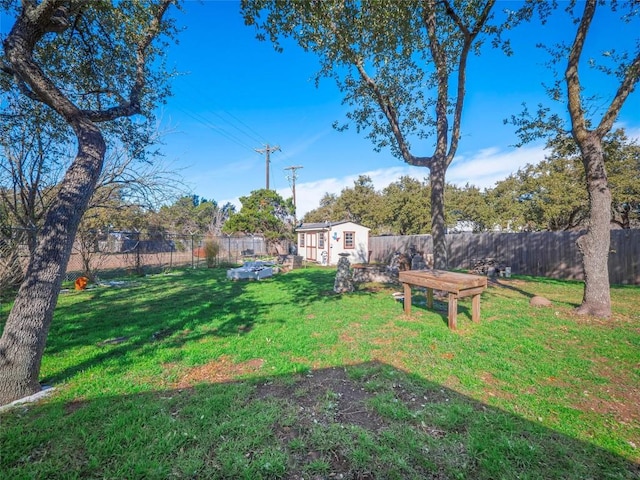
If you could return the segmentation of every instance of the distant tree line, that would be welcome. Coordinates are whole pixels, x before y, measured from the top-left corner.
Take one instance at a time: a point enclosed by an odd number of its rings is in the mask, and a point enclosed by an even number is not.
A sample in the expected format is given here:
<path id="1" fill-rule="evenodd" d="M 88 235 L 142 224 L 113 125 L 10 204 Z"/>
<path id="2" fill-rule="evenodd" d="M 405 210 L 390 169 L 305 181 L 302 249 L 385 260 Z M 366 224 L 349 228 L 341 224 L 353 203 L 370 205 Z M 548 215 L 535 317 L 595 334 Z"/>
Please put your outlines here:
<path id="1" fill-rule="evenodd" d="M 534 166 L 529 164 L 495 184 L 493 188 L 482 190 L 471 184 L 460 187 L 447 183 L 445 189 L 445 220 L 448 231 L 471 230 L 475 232 L 495 231 L 551 231 L 584 229 L 588 220 L 589 206 L 588 194 L 584 186 L 586 182 L 580 152 L 570 136 L 560 136 L 548 142 L 548 157 Z M 307 213 L 303 218 L 303 222 L 316 222 L 350 220 L 371 228 L 373 234 L 411 235 L 431 233 L 431 219 L 429 215 L 430 183 L 428 178 L 421 180 L 405 175 L 380 191 L 376 190 L 370 177 L 362 175 L 355 181 L 353 187 L 343 189 L 339 195 L 327 193 L 321 198 L 319 207 Z M 640 228 L 640 145 L 627 137 L 622 128 L 607 135 L 604 144 L 609 182 L 612 193 L 611 223 L 613 228 Z"/>

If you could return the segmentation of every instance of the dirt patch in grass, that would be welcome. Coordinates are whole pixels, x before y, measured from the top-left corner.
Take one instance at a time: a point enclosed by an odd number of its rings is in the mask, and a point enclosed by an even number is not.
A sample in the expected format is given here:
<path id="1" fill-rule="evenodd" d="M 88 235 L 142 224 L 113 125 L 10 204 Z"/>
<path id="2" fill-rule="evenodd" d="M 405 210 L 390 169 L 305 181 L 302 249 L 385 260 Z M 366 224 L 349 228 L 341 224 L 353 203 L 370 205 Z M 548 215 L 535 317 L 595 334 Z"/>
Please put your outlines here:
<path id="1" fill-rule="evenodd" d="M 346 333 L 342 333 L 339 338 L 339 339 L 341 343 L 350 344 L 354 343 L 355 341 L 354 337 L 353 337 Z"/>
<path id="2" fill-rule="evenodd" d="M 337 425 L 342 425 L 342 428 L 356 427 L 371 432 L 379 432 L 389 427 L 389 422 L 373 410 L 368 404 L 375 394 L 366 390 L 359 382 L 351 381 L 344 368 L 326 368 L 304 375 L 298 376 L 295 382 L 268 381 L 257 386 L 254 396 L 254 400 L 275 400 L 290 406 L 295 412 L 295 423 L 280 422 L 273 425 L 273 434 L 284 447 L 289 450 L 294 464 L 301 466 L 323 461 L 326 466 L 325 475 L 315 475 L 303 468 L 290 472 L 286 478 L 294 479 L 313 478 L 353 478 L 366 479 L 375 477 L 367 476 L 368 472 L 356 471 L 339 448 L 323 446 L 312 440 L 314 433 L 320 430 L 328 431 Z M 301 450 L 293 448 L 296 443 L 307 446 Z"/>
<path id="3" fill-rule="evenodd" d="M 326 423 L 337 421 L 341 423 L 355 425 L 375 432 L 386 426 L 387 422 L 367 407 L 366 403 L 373 395 L 356 382 L 351 381 L 348 377 L 344 368 L 327 368 L 299 377 L 295 383 L 267 382 L 259 385 L 255 394 L 257 399 L 269 398 L 294 399 L 301 411 L 302 425 L 310 426 L 319 422 Z"/>
<path id="4" fill-rule="evenodd" d="M 287 420 L 287 414 L 273 425 L 273 433 L 277 441 L 290 456 L 290 469 L 285 478 L 292 479 L 323 479 L 428 478 L 435 479 L 454 478 L 447 469 L 457 461 L 467 462 L 467 446 L 451 437 L 466 435 L 469 426 L 467 417 L 463 416 L 448 426 L 430 422 L 423 410 L 436 408 L 446 417 L 449 404 L 454 410 L 460 407 L 461 396 L 445 388 L 427 388 L 417 384 L 397 370 L 378 370 L 372 368 L 361 377 L 356 366 L 353 371 L 348 367 L 327 368 L 283 380 L 273 379 L 257 385 L 250 401 L 272 401 L 282 405 L 283 411 L 294 412 L 295 421 Z M 398 446 L 400 456 L 409 463 L 406 477 L 388 473 L 384 460 L 370 458 L 371 463 L 364 466 L 359 463 L 350 443 L 333 443 L 337 431 L 345 433 L 342 442 L 349 440 L 359 444 L 365 437 L 377 445 L 401 431 L 406 431 L 409 438 L 416 439 L 417 431 L 433 439 L 435 443 L 423 440 L 432 464 L 428 467 L 402 456 L 411 454 L 406 445 Z M 315 463 L 326 465 L 321 474 L 311 472 L 309 467 Z M 472 411 L 482 410 L 484 414 L 490 411 L 480 403 L 471 402 Z M 398 428 L 399 420 L 395 415 L 401 415 L 408 422 L 402 429 Z M 468 477 L 473 478 L 474 466 L 466 465 Z M 353 429 L 361 429 L 361 434 L 354 433 Z M 441 450 L 437 446 L 444 442 Z M 357 448 L 362 451 L 361 443 Z"/>
<path id="5" fill-rule="evenodd" d="M 69 415 L 79 410 L 89 403 L 88 402 L 83 400 L 74 400 L 70 402 L 69 402 L 64 405 L 64 411 L 65 415 Z"/>
<path id="6" fill-rule="evenodd" d="M 236 364 L 227 356 L 223 356 L 213 361 L 201 366 L 194 367 L 186 371 L 181 377 L 173 386 L 179 388 L 186 388 L 202 382 L 213 383 L 220 383 L 232 381 L 243 375 L 257 372 L 261 369 L 264 363 L 263 359 L 253 359 Z"/>
<path id="7" fill-rule="evenodd" d="M 638 389 L 634 389 L 635 399 L 626 398 L 622 399 L 618 397 L 606 400 L 599 396 L 590 396 L 586 397 L 577 403 L 576 408 L 585 411 L 591 411 L 600 414 L 611 415 L 619 422 L 627 425 L 640 423 L 640 413 L 637 404 L 637 398 L 640 398 Z"/>
<path id="8" fill-rule="evenodd" d="M 624 424 L 640 424 L 640 404 L 638 400 L 640 396 L 640 389 L 628 373 L 616 371 L 605 358 L 594 358 L 595 365 L 594 369 L 597 374 L 608 380 L 605 384 L 600 385 L 593 391 L 583 393 L 583 397 L 576 401 L 576 407 L 583 411 L 589 411 L 612 416 L 618 421 Z"/>
<path id="9" fill-rule="evenodd" d="M 496 378 L 491 372 L 484 371 L 479 376 L 484 385 L 482 401 L 487 403 L 491 403 L 491 398 L 500 398 L 506 400 L 515 400 L 515 395 L 505 391 L 504 388 L 504 383 Z"/>
<path id="10" fill-rule="evenodd" d="M 622 326 L 626 327 L 636 325 L 639 320 L 631 315 L 626 315 L 614 312 L 609 318 L 600 318 L 592 316 L 578 314 L 572 309 L 568 311 L 568 316 L 578 325 L 596 326 L 608 329 L 614 329 L 619 328 Z M 633 329 L 638 333 L 640 329 Z"/>

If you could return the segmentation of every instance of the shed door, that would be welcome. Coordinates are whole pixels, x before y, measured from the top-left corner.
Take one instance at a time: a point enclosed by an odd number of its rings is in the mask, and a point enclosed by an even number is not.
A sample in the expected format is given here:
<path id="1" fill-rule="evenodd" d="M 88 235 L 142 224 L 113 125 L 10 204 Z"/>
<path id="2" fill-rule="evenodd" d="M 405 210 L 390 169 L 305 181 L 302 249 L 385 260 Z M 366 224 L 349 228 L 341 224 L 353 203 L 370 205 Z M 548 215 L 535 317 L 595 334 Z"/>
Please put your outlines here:
<path id="1" fill-rule="evenodd" d="M 307 233 L 306 238 L 306 257 L 308 260 L 317 261 L 317 233 Z"/>

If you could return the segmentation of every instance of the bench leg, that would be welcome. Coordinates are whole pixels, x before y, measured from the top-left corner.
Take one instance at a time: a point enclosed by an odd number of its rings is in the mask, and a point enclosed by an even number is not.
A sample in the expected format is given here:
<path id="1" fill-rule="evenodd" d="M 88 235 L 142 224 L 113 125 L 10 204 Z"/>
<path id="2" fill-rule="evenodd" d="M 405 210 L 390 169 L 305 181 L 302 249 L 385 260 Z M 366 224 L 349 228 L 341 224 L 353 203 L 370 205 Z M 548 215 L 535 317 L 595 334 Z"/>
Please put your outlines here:
<path id="1" fill-rule="evenodd" d="M 427 288 L 427 307 L 428 309 L 432 309 L 433 307 L 433 289 L 431 288 Z"/>
<path id="2" fill-rule="evenodd" d="M 475 322 L 479 322 L 480 320 L 480 294 L 477 294 L 472 296 L 472 321 Z"/>
<path id="3" fill-rule="evenodd" d="M 411 288 L 410 284 L 405 283 L 403 284 L 404 290 L 404 313 L 408 315 L 411 313 Z"/>
<path id="4" fill-rule="evenodd" d="M 448 325 L 451 330 L 457 330 L 457 315 L 458 299 L 457 295 L 453 293 L 449 293 L 448 314 Z"/>

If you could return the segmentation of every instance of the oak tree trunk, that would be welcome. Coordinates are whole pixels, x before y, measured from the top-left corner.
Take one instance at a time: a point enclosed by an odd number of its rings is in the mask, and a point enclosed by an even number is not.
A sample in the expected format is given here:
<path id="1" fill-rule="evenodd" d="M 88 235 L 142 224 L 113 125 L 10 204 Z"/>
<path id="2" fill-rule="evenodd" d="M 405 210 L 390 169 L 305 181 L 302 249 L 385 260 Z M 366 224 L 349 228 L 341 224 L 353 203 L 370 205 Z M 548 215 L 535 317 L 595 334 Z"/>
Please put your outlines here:
<path id="1" fill-rule="evenodd" d="M 31 257 L 24 280 L 20 287 L 0 340 L 0 406 L 40 391 L 39 378 L 40 366 L 58 295 L 80 221 L 95 187 L 103 162 L 106 147 L 101 133 L 92 122 L 80 119 L 74 126 L 78 139 L 78 154 L 61 182 L 59 192 L 45 218 L 45 222 L 39 237 L 37 246 Z"/>
<path id="2" fill-rule="evenodd" d="M 447 269 L 448 265 L 447 251 L 445 231 L 445 217 L 444 200 L 445 178 L 446 167 L 444 158 L 434 157 L 430 170 L 431 200 L 432 230 L 434 269 Z"/>
<path id="3" fill-rule="evenodd" d="M 582 303 L 577 309 L 577 313 L 592 315 L 605 318 L 611 316 L 611 307 L 608 265 L 608 258 L 610 246 L 611 193 L 608 184 L 604 161 L 604 153 L 600 139 L 592 133 L 579 143 L 586 175 L 587 187 L 589 198 L 589 216 L 587 232 L 577 240 L 577 244 L 582 257 L 585 280 L 585 285 Z"/>

